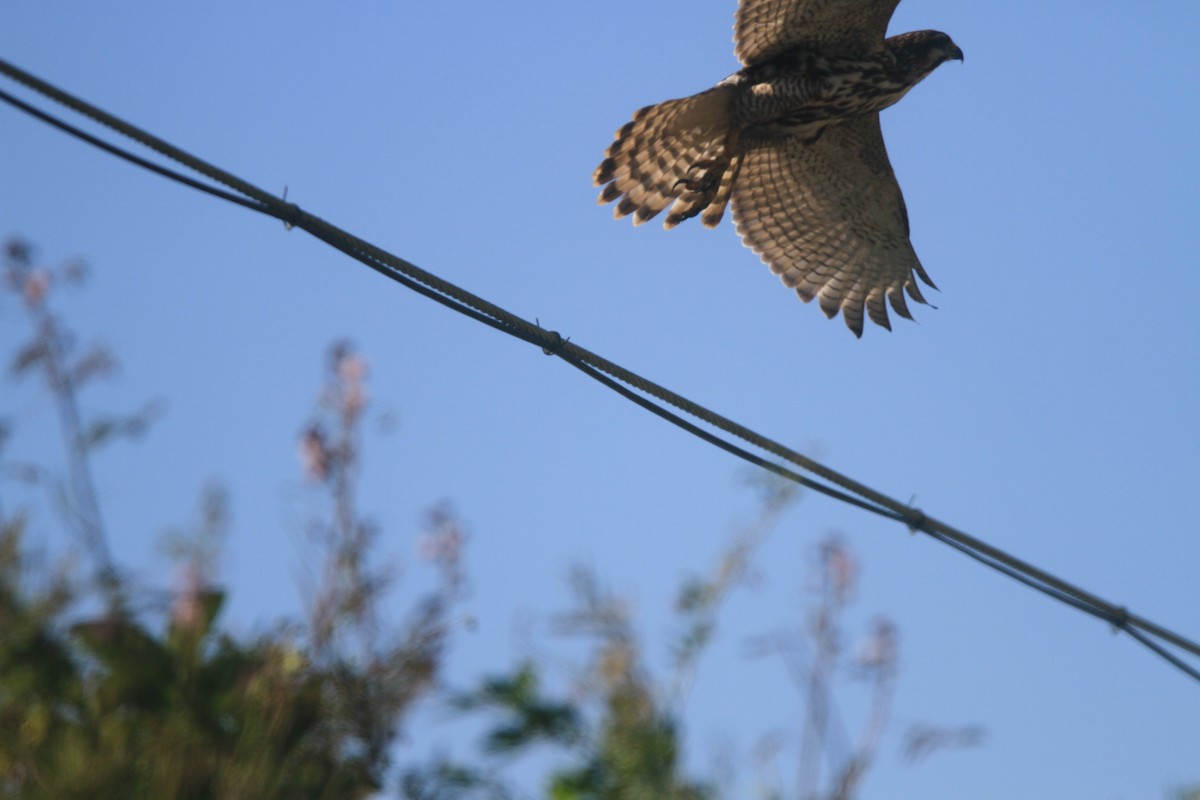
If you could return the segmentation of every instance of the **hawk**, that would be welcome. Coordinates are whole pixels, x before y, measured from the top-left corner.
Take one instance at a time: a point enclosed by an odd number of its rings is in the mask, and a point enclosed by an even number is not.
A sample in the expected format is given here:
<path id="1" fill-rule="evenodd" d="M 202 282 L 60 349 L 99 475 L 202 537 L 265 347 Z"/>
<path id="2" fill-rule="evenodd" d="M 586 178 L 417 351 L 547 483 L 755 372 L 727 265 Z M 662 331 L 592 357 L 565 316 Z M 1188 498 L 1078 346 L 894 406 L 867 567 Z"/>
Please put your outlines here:
<path id="1" fill-rule="evenodd" d="M 666 210 L 665 229 L 697 215 L 706 227 L 716 227 L 730 203 L 739 236 L 805 303 L 815 298 L 827 318 L 839 313 L 857 337 L 862 335 L 864 315 L 890 331 L 886 299 L 897 314 L 912 320 L 904 295 L 925 304 L 916 278 L 934 287 L 911 245 L 906 207 L 886 152 L 878 112 L 896 102 L 946 60 L 963 60 L 962 50 L 944 33 L 926 30 L 885 38 L 887 25 L 900 0 L 741 0 L 735 19 L 735 51 L 744 68 L 703 93 L 642 108 L 618 133 L 593 176 L 601 204 L 616 201 L 615 218 L 631 215 L 636 226 Z"/>

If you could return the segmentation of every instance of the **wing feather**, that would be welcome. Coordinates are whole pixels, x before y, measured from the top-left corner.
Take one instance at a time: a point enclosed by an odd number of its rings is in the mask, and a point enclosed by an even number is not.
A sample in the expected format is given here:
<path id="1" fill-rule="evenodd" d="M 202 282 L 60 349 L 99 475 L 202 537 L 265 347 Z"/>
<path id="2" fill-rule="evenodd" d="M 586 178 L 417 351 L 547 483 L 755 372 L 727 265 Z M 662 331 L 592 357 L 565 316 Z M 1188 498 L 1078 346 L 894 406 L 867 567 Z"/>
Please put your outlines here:
<path id="1" fill-rule="evenodd" d="M 847 54 L 872 51 L 882 46 L 888 23 L 900 0 L 741 0 L 735 19 L 735 52 L 742 64 L 751 65 L 796 48 L 835 49 Z"/>
<path id="2" fill-rule="evenodd" d="M 732 197 L 732 208 L 739 235 L 785 283 L 807 302 L 816 296 L 823 311 L 832 318 L 840 309 L 847 324 L 856 335 L 861 335 L 865 310 L 873 322 L 890 329 L 885 296 L 899 316 L 911 318 L 903 294 L 906 290 L 913 300 L 924 303 L 916 279 L 932 285 L 911 245 L 904 201 L 886 153 L 877 113 L 832 126 L 814 143 L 808 144 L 793 136 L 744 141 L 741 169 Z"/>

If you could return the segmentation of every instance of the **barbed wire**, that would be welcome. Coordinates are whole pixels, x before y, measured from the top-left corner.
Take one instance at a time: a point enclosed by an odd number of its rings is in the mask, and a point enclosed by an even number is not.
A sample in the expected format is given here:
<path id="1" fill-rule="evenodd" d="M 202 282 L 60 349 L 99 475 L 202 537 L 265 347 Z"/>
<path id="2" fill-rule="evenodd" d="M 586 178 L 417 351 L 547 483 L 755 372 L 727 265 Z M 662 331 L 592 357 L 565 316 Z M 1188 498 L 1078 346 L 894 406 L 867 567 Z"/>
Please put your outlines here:
<path id="1" fill-rule="evenodd" d="M 37 78 L 0 59 L 0 73 L 58 103 L 233 191 L 208 184 L 143 158 L 88 133 L 0 89 L 0 100 L 58 129 L 129 162 L 200 191 L 283 221 L 287 227 L 300 229 L 402 285 L 464 315 L 542 349 L 546 355 L 556 357 L 657 416 L 746 461 L 831 498 L 896 522 L 948 545 L 987 566 L 1058 601 L 1110 624 L 1199 683 L 1200 671 L 1166 648 L 1164 644 L 1200 657 L 1200 644 L 1089 592 L 904 503 L 894 499 L 602 357 L 561 336 L 434 275 L 270 193 Z M 662 403 L 821 479 L 817 480 L 752 452 L 683 418 Z"/>

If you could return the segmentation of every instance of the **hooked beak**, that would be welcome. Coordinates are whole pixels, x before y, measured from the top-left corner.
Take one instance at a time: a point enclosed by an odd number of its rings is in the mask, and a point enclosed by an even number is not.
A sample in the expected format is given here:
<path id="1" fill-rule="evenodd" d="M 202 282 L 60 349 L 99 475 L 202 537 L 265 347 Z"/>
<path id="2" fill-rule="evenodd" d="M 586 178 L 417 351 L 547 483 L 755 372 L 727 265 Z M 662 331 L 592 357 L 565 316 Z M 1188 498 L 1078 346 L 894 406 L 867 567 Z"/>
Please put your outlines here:
<path id="1" fill-rule="evenodd" d="M 953 44 L 948 54 L 948 60 L 958 60 L 962 63 L 964 60 L 964 55 L 962 50 L 956 45 Z"/>

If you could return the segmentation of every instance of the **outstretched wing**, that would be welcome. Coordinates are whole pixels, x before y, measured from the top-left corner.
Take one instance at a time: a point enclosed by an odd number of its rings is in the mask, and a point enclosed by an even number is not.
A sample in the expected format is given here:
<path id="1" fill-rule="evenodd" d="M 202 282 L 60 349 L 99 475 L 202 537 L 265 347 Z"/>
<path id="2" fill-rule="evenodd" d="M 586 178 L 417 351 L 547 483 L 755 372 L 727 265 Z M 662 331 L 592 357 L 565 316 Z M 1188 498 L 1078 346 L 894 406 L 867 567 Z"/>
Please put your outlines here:
<path id="1" fill-rule="evenodd" d="M 841 311 L 847 325 L 858 336 L 863 330 L 864 308 L 873 321 L 890 330 L 885 295 L 898 315 L 911 319 L 903 293 L 924 304 L 916 277 L 933 286 L 911 246 L 906 207 L 884 147 L 878 114 L 868 114 L 828 128 L 818 140 L 808 145 L 796 137 L 764 138 L 758 141 L 743 141 L 744 151 L 740 175 L 733 191 L 732 210 L 740 237 L 806 302 L 816 297 L 823 312 L 831 318 Z"/>
<path id="2" fill-rule="evenodd" d="M 751 65 L 796 47 L 812 47 L 818 49 L 834 49 L 847 54 L 875 50 L 881 46 L 886 33 L 887 25 L 900 0 L 742 0 L 736 13 L 735 26 L 735 54 L 744 65 Z"/>

